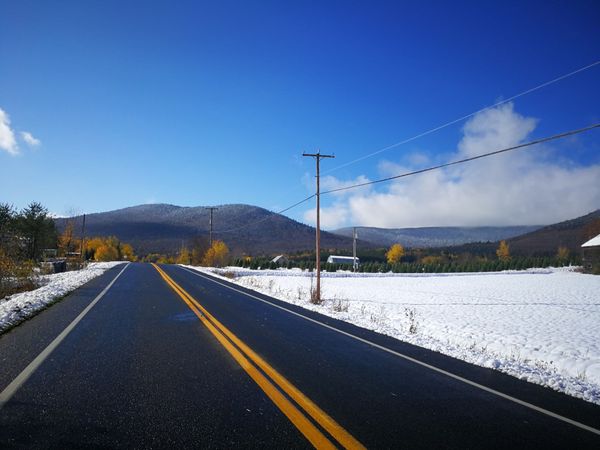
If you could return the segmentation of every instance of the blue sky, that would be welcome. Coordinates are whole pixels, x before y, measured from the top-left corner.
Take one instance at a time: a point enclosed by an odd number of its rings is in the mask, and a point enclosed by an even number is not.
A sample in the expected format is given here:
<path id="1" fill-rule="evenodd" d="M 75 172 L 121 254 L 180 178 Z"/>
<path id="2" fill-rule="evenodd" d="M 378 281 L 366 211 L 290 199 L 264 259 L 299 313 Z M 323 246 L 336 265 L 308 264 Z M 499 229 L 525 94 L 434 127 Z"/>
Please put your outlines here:
<path id="1" fill-rule="evenodd" d="M 495 150 L 499 144 L 520 142 L 600 122 L 600 64 L 520 98 L 511 103 L 354 164 L 339 166 L 560 76 L 600 60 L 600 5 L 597 1 L 577 2 L 296 2 L 0 1 L 0 200 L 20 208 L 35 199 L 55 213 L 94 212 L 153 202 L 187 206 L 249 203 L 277 211 L 313 193 L 314 161 L 301 157 L 302 151 L 334 153 L 337 159 L 323 161 L 324 185 L 334 187 L 356 180 L 368 180 L 445 161 L 471 152 Z M 551 223 L 600 208 L 600 131 L 594 131 L 519 155 L 503 157 L 455 172 L 449 171 L 340 196 L 324 196 L 324 228 L 350 225 L 401 226 Z M 311 201 L 287 213 L 291 217 L 311 224 L 314 206 Z"/>

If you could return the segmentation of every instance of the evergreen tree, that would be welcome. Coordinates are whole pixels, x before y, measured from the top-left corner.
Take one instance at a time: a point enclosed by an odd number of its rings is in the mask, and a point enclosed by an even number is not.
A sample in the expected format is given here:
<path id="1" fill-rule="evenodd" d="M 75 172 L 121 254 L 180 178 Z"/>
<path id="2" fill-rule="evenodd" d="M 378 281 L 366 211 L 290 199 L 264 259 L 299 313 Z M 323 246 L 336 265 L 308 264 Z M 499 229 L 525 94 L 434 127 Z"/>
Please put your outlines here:
<path id="1" fill-rule="evenodd" d="M 21 211 L 17 218 L 17 230 L 25 239 L 27 243 L 27 258 L 34 260 L 39 260 L 45 248 L 54 247 L 56 240 L 56 230 L 54 222 L 48 213 L 47 209 L 37 202 L 33 202 Z"/>

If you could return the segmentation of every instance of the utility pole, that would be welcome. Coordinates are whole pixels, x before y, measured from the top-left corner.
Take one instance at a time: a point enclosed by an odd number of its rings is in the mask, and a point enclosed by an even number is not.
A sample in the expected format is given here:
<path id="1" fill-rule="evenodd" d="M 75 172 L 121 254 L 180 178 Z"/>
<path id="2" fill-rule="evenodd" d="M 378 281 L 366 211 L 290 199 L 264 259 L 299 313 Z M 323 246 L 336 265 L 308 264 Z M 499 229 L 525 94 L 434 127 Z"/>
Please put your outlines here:
<path id="1" fill-rule="evenodd" d="M 334 155 L 323 155 L 318 152 L 315 154 L 311 154 L 303 153 L 303 156 L 308 157 L 314 157 L 316 161 L 316 203 L 317 207 L 316 224 L 316 269 L 317 277 L 315 299 L 310 299 L 315 302 L 320 303 L 321 299 L 320 280 L 320 159 L 325 158 L 334 158 Z"/>
<path id="2" fill-rule="evenodd" d="M 209 244 L 210 248 L 212 248 L 212 244 L 213 226 L 213 211 L 218 210 L 218 208 L 214 207 L 208 207 L 204 209 L 206 209 L 210 210 L 209 227 Z"/>
<path id="3" fill-rule="evenodd" d="M 80 254 L 80 259 L 82 263 L 85 262 L 85 226 L 86 216 L 87 215 L 83 214 L 82 229 L 82 236 Z"/>
<path id="4" fill-rule="evenodd" d="M 356 251 L 357 238 L 358 236 L 356 227 L 353 227 L 353 271 L 356 272 L 358 268 L 357 258 Z"/>

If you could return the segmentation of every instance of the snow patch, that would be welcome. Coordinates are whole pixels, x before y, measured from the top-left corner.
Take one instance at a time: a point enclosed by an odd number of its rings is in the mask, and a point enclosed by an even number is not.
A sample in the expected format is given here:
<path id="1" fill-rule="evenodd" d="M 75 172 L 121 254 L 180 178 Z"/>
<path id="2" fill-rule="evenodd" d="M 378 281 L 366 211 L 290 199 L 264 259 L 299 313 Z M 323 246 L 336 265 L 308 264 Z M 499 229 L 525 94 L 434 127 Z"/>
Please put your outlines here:
<path id="1" fill-rule="evenodd" d="M 101 262 L 99 263 L 90 263 L 85 269 L 55 274 L 40 276 L 40 280 L 43 286 L 37 289 L 30 291 L 12 295 L 0 300 L 0 333 L 30 317 L 57 299 L 71 292 L 96 277 L 101 275 L 107 270 L 124 262 Z"/>

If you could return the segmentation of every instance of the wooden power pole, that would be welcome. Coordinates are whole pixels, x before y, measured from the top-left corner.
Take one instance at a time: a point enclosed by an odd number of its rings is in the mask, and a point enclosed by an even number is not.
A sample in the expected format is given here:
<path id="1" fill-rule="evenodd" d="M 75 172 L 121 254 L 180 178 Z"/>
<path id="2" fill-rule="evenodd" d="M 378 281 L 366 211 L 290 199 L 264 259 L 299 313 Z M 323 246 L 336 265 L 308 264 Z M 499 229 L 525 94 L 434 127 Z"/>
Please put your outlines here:
<path id="1" fill-rule="evenodd" d="M 321 273 L 320 268 L 320 159 L 325 158 L 334 158 L 334 155 L 323 155 L 318 152 L 315 154 L 311 154 L 303 153 L 303 156 L 314 157 L 316 161 L 316 214 L 316 271 L 317 277 L 315 298 L 310 300 L 319 303 L 321 302 L 320 277 Z"/>
<path id="2" fill-rule="evenodd" d="M 87 215 L 83 214 L 82 227 L 82 235 L 80 253 L 80 259 L 81 263 L 85 263 L 85 228 L 86 216 Z"/>
<path id="3" fill-rule="evenodd" d="M 358 234 L 357 233 L 357 228 L 353 226 L 353 272 L 357 272 L 358 267 L 357 258 L 357 249 L 356 247 Z"/>
<path id="4" fill-rule="evenodd" d="M 218 210 L 218 208 L 214 207 L 208 207 L 204 209 L 206 209 L 210 210 L 209 227 L 209 248 L 212 248 L 212 244 L 213 226 L 213 211 Z"/>

